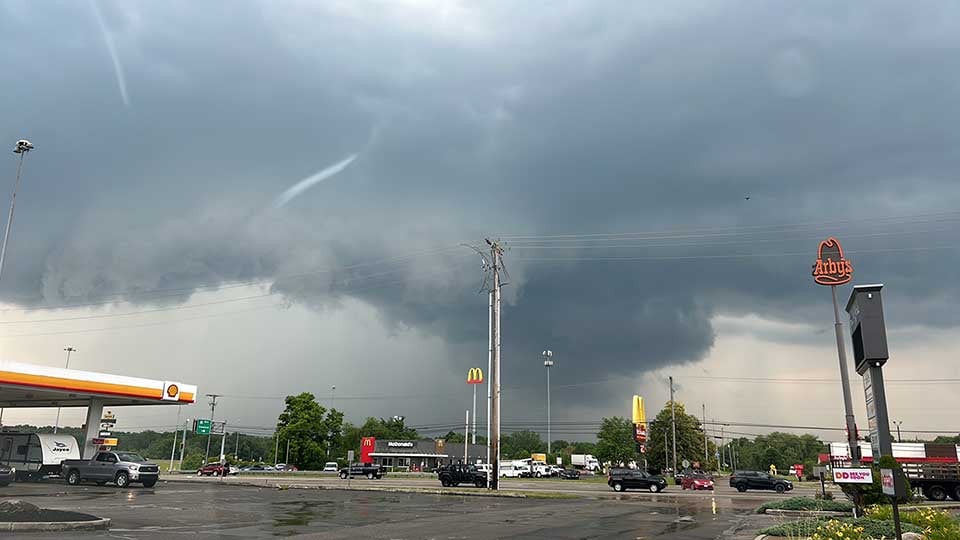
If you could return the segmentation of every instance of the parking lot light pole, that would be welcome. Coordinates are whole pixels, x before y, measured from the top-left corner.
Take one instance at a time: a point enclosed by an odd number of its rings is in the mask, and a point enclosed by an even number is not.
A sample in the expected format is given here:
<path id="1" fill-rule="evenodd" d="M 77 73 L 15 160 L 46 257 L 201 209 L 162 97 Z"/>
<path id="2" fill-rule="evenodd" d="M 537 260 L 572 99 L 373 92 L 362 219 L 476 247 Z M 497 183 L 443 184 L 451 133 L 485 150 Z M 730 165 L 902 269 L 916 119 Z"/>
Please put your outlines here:
<path id="1" fill-rule="evenodd" d="M 77 351 L 73 346 L 69 346 L 63 349 L 67 353 L 66 356 L 65 369 L 69 369 L 69 362 L 71 353 Z M 58 406 L 55 424 L 53 433 L 57 435 L 58 429 L 60 416 L 61 412 L 61 408 Z M 178 421 L 179 424 L 179 418 Z"/>
<path id="2" fill-rule="evenodd" d="M 544 366 L 546 367 L 547 399 L 547 454 L 551 454 L 551 418 L 550 395 L 550 369 L 553 365 L 553 359 L 552 361 L 553 351 L 548 349 L 543 351 L 542 355 L 544 358 Z"/>

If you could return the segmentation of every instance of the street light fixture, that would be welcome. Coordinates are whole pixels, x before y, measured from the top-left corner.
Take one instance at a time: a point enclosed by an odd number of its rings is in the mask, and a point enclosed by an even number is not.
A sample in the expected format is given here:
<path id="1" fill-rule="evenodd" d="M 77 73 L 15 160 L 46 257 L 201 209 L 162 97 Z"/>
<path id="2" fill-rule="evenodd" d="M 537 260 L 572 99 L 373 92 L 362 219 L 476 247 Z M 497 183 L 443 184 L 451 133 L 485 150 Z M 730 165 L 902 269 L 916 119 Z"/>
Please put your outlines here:
<path id="1" fill-rule="evenodd" d="M 552 453 L 551 450 L 551 425 L 550 402 L 550 369 L 553 365 L 553 361 L 552 358 L 553 354 L 552 350 L 545 350 L 541 353 L 544 358 L 544 366 L 546 367 L 547 395 L 547 432 L 548 454 Z"/>

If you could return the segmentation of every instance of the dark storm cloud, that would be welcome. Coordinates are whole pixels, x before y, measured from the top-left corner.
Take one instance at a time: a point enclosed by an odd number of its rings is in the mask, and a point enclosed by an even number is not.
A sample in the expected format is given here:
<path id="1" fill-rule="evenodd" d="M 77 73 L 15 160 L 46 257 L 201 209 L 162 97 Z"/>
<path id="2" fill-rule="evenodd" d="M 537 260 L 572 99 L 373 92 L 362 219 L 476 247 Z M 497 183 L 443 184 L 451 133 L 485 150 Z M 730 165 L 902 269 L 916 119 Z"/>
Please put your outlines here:
<path id="1" fill-rule="evenodd" d="M 285 277 L 478 241 L 486 234 L 518 235 L 696 229 L 690 238 L 609 242 L 632 247 L 597 249 L 583 239 L 566 245 L 508 238 L 508 262 L 514 278 L 507 291 L 505 353 L 533 360 L 546 345 L 576 360 L 567 377 L 634 372 L 701 359 L 714 342 L 710 316 L 730 311 L 808 322 L 822 318 L 827 293 L 808 278 L 818 239 L 836 231 L 853 254 L 858 280 L 887 282 L 894 320 L 956 325 L 955 250 L 881 251 L 949 245 L 957 231 L 957 220 L 840 224 L 800 229 L 756 229 L 777 224 L 830 222 L 951 210 L 960 192 L 953 173 L 960 167 L 957 57 L 946 53 L 960 44 L 951 3 L 870 5 L 869 11 L 827 3 L 741 2 L 711 9 L 681 2 L 667 6 L 582 3 L 557 11 L 494 5 L 482 10 L 414 4 L 377 11 L 357 3 L 309 4 L 138 5 L 100 4 L 126 74 L 131 107 L 122 106 L 110 58 L 92 15 L 79 4 L 29 6 L 2 4 L 0 49 L 9 66 L 0 76 L 11 97 L 0 103 L 3 140 L 34 138 L 2 292 L 7 299 L 29 305 L 83 300 L 121 291 L 210 286 L 239 280 L 278 279 L 273 289 L 319 309 L 351 295 L 375 304 L 392 324 L 413 326 L 457 344 L 482 342 L 486 333 L 486 298 L 478 294 L 480 264 L 462 247 L 366 268 Z M 290 184 L 357 151 L 350 169 L 296 198 L 279 213 L 265 209 Z M 638 259 L 618 262 L 586 260 L 606 257 Z M 745 227 L 735 234 L 717 235 L 731 226 Z"/>

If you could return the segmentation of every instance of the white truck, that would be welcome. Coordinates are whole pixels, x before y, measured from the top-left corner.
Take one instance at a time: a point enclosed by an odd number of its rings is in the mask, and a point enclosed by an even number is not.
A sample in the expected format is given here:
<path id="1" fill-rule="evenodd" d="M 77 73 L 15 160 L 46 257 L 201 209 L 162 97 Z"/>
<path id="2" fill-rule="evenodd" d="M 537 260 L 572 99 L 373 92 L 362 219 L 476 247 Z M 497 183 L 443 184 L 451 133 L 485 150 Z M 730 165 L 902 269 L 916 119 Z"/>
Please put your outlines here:
<path id="1" fill-rule="evenodd" d="M 546 477 L 552 476 L 552 467 L 544 462 L 542 461 L 532 461 L 530 465 L 531 471 L 533 476 L 537 478 Z"/>
<path id="2" fill-rule="evenodd" d="M 0 463 L 15 468 L 18 481 L 38 478 L 49 475 L 59 475 L 61 471 L 61 462 L 66 459 L 80 459 L 80 448 L 74 436 L 59 434 L 46 434 L 23 432 L 1 432 L 0 437 Z"/>
<path id="3" fill-rule="evenodd" d="M 599 460 L 592 455 L 588 454 L 571 454 L 571 463 L 574 468 L 587 470 L 597 472 L 601 467 Z"/>

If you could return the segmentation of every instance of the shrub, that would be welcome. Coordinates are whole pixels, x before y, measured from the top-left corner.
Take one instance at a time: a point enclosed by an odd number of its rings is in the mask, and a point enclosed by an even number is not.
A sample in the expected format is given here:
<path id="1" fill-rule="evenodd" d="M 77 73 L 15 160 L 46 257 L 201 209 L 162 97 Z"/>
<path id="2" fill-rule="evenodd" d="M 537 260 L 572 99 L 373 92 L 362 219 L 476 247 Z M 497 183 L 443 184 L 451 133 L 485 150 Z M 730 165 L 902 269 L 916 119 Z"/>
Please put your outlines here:
<path id="1" fill-rule="evenodd" d="M 860 529 L 861 538 L 895 538 L 895 532 L 894 523 L 890 520 L 876 520 L 869 518 L 841 518 L 837 519 L 815 518 L 807 518 L 781 524 L 764 529 L 759 533 L 774 536 L 781 536 L 794 538 L 801 537 L 810 537 L 817 533 L 818 528 L 831 521 L 835 521 L 850 525 L 855 529 Z M 922 533 L 924 529 L 908 523 L 902 523 L 902 531 Z M 821 536 L 821 538 L 837 538 L 828 536 Z M 943 540 L 950 537 L 944 537 L 936 540 Z M 843 536 L 846 538 L 846 531 Z"/>
<path id="2" fill-rule="evenodd" d="M 901 522 L 915 525 L 923 528 L 925 534 L 928 539 L 936 538 L 941 539 L 960 539 L 960 525 L 949 512 L 928 508 L 922 508 L 915 511 L 901 512 Z M 892 506 L 872 506 L 866 509 L 867 514 L 871 519 L 892 520 Z"/>
<path id="3" fill-rule="evenodd" d="M 851 512 L 853 507 L 851 503 L 844 501 L 838 501 L 819 499 L 812 499 L 808 497 L 792 497 L 786 499 L 768 502 L 757 508 L 757 513 L 762 514 L 768 509 L 807 511 L 828 511 Z"/>

